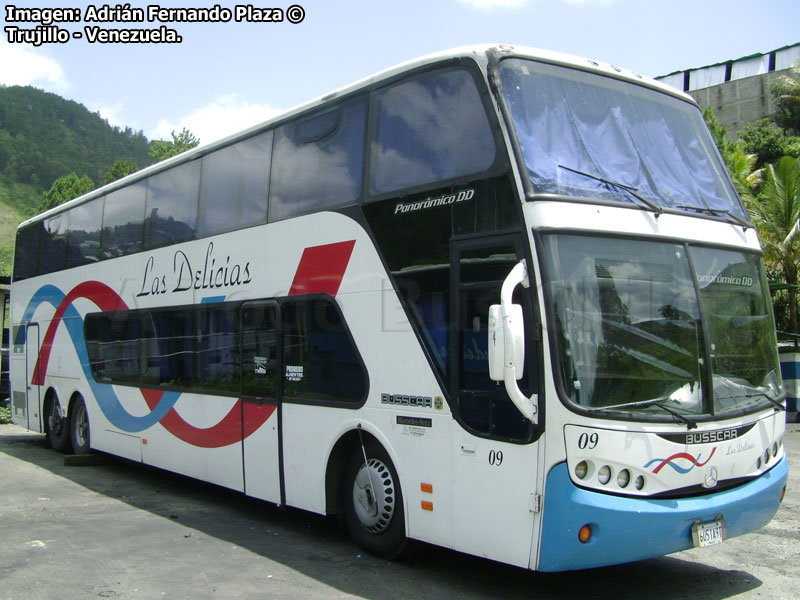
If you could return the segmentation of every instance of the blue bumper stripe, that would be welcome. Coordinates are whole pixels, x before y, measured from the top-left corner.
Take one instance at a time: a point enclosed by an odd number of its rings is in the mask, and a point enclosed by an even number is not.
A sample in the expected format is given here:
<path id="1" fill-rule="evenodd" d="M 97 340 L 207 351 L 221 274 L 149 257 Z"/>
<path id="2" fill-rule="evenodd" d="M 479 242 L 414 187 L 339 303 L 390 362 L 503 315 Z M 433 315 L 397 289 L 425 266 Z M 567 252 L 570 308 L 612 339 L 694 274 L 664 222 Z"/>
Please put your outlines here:
<path id="1" fill-rule="evenodd" d="M 759 478 L 739 487 L 698 497 L 662 500 L 613 496 L 578 488 L 571 482 L 565 462 L 552 469 L 547 478 L 539 566 L 540 571 L 556 571 L 588 568 L 633 561 L 664 555 L 692 547 L 691 526 L 695 520 L 711 521 L 718 515 L 723 515 L 727 526 L 727 537 L 733 537 L 758 529 L 770 521 L 780 505 L 780 496 L 788 478 L 788 465 L 785 455 L 777 465 Z M 585 545 L 578 540 L 578 531 L 585 524 L 591 524 L 593 538 Z"/>

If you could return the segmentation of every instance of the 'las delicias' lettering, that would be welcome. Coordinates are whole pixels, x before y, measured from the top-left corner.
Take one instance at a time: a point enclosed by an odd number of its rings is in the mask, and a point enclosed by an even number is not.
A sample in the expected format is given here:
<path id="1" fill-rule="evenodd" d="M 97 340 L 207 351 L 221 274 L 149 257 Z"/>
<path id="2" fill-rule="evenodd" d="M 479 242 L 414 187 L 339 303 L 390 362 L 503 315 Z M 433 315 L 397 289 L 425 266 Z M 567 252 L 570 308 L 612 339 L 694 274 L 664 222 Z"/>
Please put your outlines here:
<path id="1" fill-rule="evenodd" d="M 230 255 L 226 256 L 224 260 L 218 260 L 214 253 L 214 242 L 209 242 L 201 269 L 194 269 L 191 260 L 187 254 L 181 250 L 176 251 L 173 258 L 173 271 L 171 277 L 166 274 L 157 272 L 154 257 L 150 257 L 145 266 L 141 289 L 137 297 L 186 291 L 192 289 L 210 289 L 237 286 L 249 284 L 252 280 L 249 261 L 243 264 L 231 261 Z M 172 285 L 168 285 L 168 281 L 172 281 Z"/>

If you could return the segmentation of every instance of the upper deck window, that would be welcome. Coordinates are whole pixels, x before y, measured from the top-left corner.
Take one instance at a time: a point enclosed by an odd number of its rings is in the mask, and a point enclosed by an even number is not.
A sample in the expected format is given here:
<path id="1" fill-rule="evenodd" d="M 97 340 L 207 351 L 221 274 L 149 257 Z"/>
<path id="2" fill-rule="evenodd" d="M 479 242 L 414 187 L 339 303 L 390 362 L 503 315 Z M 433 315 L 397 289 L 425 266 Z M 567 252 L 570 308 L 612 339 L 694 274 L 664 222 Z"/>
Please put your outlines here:
<path id="1" fill-rule="evenodd" d="M 194 160 L 154 175 L 148 181 L 145 215 L 145 248 L 152 248 L 193 239 L 197 220 L 197 204 L 199 188 L 200 160 Z"/>
<path id="2" fill-rule="evenodd" d="M 372 147 L 370 190 L 373 194 L 380 194 L 485 171 L 494 163 L 496 150 L 492 132 L 474 80 L 465 70 L 449 70 L 425 74 L 389 87 L 376 93 L 377 132 Z"/>
<path id="3" fill-rule="evenodd" d="M 362 98 L 358 98 L 332 110 L 327 109 L 297 121 L 290 122 L 276 129 L 273 154 L 269 196 L 269 220 L 274 221 L 330 208 L 354 203 L 361 194 L 366 116 L 366 101 Z"/>
<path id="4" fill-rule="evenodd" d="M 221 149 L 202 158 L 202 164 L 197 232 L 200 237 L 265 222 L 267 211 L 267 191 L 272 140 L 272 131 L 265 133 Z"/>
<path id="5" fill-rule="evenodd" d="M 501 62 L 500 71 L 503 91 L 535 193 L 592 198 L 611 201 L 639 203 L 634 193 L 661 207 L 688 210 L 729 212 L 743 220 L 748 216 L 733 188 L 700 112 L 696 106 L 664 93 L 597 74 L 519 59 L 507 59 Z"/>

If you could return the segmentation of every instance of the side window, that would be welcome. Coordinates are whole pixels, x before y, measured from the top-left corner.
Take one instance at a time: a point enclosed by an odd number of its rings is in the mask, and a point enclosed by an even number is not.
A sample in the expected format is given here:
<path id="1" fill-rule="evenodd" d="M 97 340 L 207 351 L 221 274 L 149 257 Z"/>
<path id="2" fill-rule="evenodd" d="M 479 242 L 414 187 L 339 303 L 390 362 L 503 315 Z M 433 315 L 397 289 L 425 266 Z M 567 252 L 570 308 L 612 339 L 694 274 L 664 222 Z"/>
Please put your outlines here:
<path id="1" fill-rule="evenodd" d="M 364 204 L 362 209 L 379 250 L 388 267 L 397 290 L 404 302 L 409 318 L 416 326 L 428 354 L 444 381 L 449 381 L 449 354 L 453 329 L 450 324 L 451 237 L 506 230 L 518 227 L 513 193 L 507 176 L 455 186 Z M 431 202 L 431 198 L 444 199 L 442 203 Z"/>
<path id="2" fill-rule="evenodd" d="M 153 176 L 148 180 L 145 219 L 145 248 L 152 248 L 193 239 L 196 227 L 200 168 L 200 160 L 194 160 Z"/>
<path id="3" fill-rule="evenodd" d="M 375 93 L 376 128 L 371 147 L 370 192 L 375 195 L 485 171 L 494 163 L 496 152 L 494 140 L 484 107 L 472 76 L 466 71 L 458 69 L 424 74 L 391 86 Z"/>
<path id="4" fill-rule="evenodd" d="M 166 309 L 122 311 L 88 314 L 83 322 L 87 351 L 93 376 L 98 382 L 183 388 L 211 393 L 233 393 L 260 398 L 277 398 L 279 377 L 283 375 L 283 395 L 290 399 L 330 402 L 360 403 L 366 397 L 368 381 L 361 359 L 335 302 L 327 295 L 287 300 L 279 306 L 277 301 L 249 301 L 242 304 L 219 303 Z"/>
<path id="5" fill-rule="evenodd" d="M 367 377 L 359 354 L 334 301 L 329 297 L 311 297 L 303 299 L 286 301 L 282 306 L 284 368 L 283 397 L 333 402 L 360 402 L 365 398 L 367 390 Z"/>
<path id="6" fill-rule="evenodd" d="M 240 315 L 241 331 L 241 367 L 242 393 L 247 396 L 262 398 L 277 398 L 277 374 L 279 367 L 279 346 L 280 340 L 278 330 L 276 303 L 270 302 L 255 301 L 245 303 L 242 307 Z"/>
<path id="7" fill-rule="evenodd" d="M 197 315 L 196 329 L 197 329 L 195 365 L 193 383 L 193 387 L 200 388 L 211 391 L 239 391 L 239 376 L 236 360 L 236 308 L 223 304 L 206 305 L 195 308 Z"/>
<path id="8" fill-rule="evenodd" d="M 168 309 L 145 314 L 145 319 L 151 319 L 152 327 L 148 329 L 153 337 L 142 338 L 142 352 L 148 354 L 148 371 L 145 383 L 178 387 L 190 387 L 194 379 L 193 363 L 195 351 L 194 310 L 188 309 L 180 310 Z"/>
<path id="9" fill-rule="evenodd" d="M 85 319 L 85 336 L 91 371 L 95 380 L 102 382 L 115 382 L 137 384 L 147 368 L 147 360 L 140 345 L 140 339 L 147 336 L 142 330 L 143 319 L 138 314 L 125 311 L 89 314 Z"/>
<path id="10" fill-rule="evenodd" d="M 532 430 L 531 425 L 515 407 L 503 388 L 489 378 L 488 353 L 488 315 L 490 305 L 499 303 L 503 281 L 519 259 L 519 250 L 512 240 L 477 240 L 456 245 L 456 275 L 458 295 L 455 299 L 454 311 L 457 316 L 455 347 L 451 358 L 457 379 L 452 386 L 457 390 L 460 416 L 465 424 L 477 431 L 491 436 L 519 440 L 529 439 Z M 527 294 L 519 287 L 515 290 L 513 301 L 524 306 L 526 325 L 530 333 L 532 327 L 532 311 Z M 526 392 L 532 384 L 530 369 L 535 351 L 528 334 L 527 353 L 521 386 Z"/>
<path id="11" fill-rule="evenodd" d="M 64 268 L 66 263 L 66 254 L 67 236 L 69 216 L 69 212 L 65 212 L 53 216 L 45 220 L 44 225 L 44 230 L 40 236 L 39 255 L 39 263 L 38 274 L 47 274 Z"/>
<path id="12" fill-rule="evenodd" d="M 103 217 L 103 231 L 101 243 L 101 258 L 106 259 L 139 252 L 142 248 L 145 207 L 145 203 L 147 188 L 146 182 L 142 181 L 115 191 L 106 196 Z"/>
<path id="13" fill-rule="evenodd" d="M 275 221 L 331 207 L 355 203 L 361 194 L 366 120 L 366 100 L 356 99 L 340 106 L 281 126 L 275 132 L 275 137 L 271 173 L 269 207 L 269 221 Z"/>
<path id="14" fill-rule="evenodd" d="M 203 236 L 265 222 L 267 214 L 267 192 L 272 144 L 272 132 L 270 131 L 219 150 L 203 157 L 200 187 L 200 207 L 197 226 L 197 236 Z"/>
<path id="15" fill-rule="evenodd" d="M 13 273 L 15 281 L 19 281 L 36 275 L 37 260 L 40 232 L 42 229 L 42 224 L 38 222 L 17 232 L 14 259 L 14 268 Z"/>
<path id="16" fill-rule="evenodd" d="M 69 212 L 68 242 L 67 253 L 67 268 L 78 266 L 98 261 L 100 256 L 100 235 L 103 210 L 103 198 L 101 197 L 73 208 Z"/>

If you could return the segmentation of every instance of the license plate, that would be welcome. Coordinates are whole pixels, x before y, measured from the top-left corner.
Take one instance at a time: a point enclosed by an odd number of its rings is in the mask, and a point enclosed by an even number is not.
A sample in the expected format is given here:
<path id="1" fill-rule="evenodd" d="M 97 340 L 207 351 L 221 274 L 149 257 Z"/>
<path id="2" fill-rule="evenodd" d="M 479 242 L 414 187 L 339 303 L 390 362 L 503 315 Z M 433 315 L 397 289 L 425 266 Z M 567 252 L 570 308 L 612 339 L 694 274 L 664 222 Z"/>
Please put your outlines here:
<path id="1" fill-rule="evenodd" d="M 720 518 L 708 523 L 695 522 L 692 526 L 692 535 L 694 547 L 704 547 L 722 543 L 725 538 L 726 529 L 724 519 Z"/>

